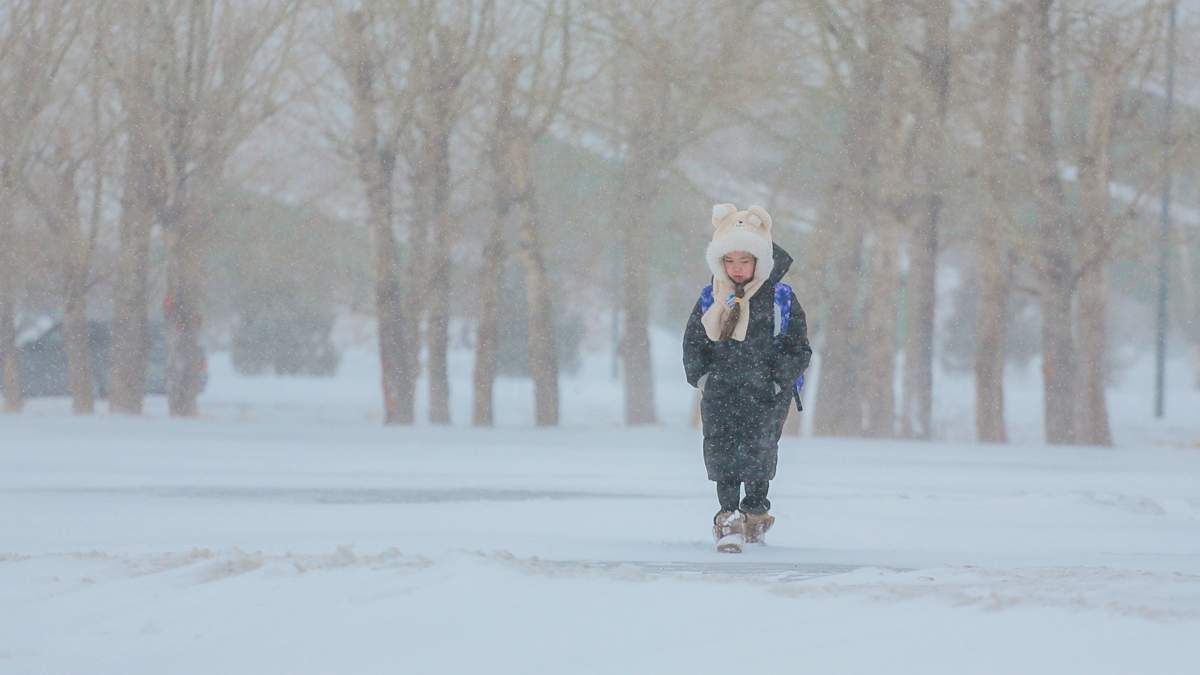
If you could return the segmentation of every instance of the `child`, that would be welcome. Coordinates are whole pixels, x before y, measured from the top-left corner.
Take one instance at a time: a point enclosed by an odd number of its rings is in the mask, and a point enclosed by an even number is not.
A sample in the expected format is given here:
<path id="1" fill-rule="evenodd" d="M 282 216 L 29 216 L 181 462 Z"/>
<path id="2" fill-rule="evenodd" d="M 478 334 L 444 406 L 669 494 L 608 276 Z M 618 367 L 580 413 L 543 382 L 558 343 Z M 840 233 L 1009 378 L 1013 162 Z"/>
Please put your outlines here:
<path id="1" fill-rule="evenodd" d="M 740 552 L 743 543 L 763 543 L 763 536 L 773 523 L 767 491 L 776 471 L 778 443 L 792 398 L 794 383 L 807 367 L 811 356 L 804 311 L 788 286 L 779 283 L 793 261 L 790 255 L 772 242 L 770 215 L 759 206 L 740 211 L 730 203 L 713 207 L 712 221 L 715 231 L 705 254 L 713 276 L 689 318 L 683 341 L 683 361 L 688 382 L 702 391 L 703 451 L 708 478 L 716 482 L 720 509 L 713 519 L 713 533 L 720 551 Z"/>

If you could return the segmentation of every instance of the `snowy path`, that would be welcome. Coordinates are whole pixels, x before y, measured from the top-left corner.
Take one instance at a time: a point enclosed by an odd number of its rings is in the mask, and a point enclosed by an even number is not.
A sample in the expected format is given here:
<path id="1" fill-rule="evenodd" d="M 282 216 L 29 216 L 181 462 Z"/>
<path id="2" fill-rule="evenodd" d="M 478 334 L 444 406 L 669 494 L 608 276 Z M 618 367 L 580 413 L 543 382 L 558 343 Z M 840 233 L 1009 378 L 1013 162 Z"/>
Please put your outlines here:
<path id="1" fill-rule="evenodd" d="M 714 500 L 699 461 L 695 432 L 684 430 L 391 430 L 354 422 L 169 421 L 36 415 L 0 419 L 0 640 L 0 673 L 656 673 L 805 672 L 838 673 L 1194 673 L 1200 650 L 1200 449 L 1188 444 L 1100 449 L 788 440 L 771 494 L 779 520 L 769 545 L 736 557 L 715 554 L 706 535 Z"/>

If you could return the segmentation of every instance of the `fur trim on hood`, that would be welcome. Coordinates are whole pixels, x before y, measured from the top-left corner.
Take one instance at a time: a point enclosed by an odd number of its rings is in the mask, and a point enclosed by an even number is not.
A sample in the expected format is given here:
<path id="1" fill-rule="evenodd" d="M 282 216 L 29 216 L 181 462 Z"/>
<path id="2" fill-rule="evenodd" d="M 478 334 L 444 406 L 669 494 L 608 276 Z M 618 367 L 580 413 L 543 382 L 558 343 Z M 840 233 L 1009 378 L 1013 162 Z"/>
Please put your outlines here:
<path id="1" fill-rule="evenodd" d="M 741 212 L 732 204 L 720 204 L 714 206 L 712 211 L 713 237 L 706 251 L 706 258 L 715 280 L 730 281 L 724 270 L 722 259 L 727 254 L 738 251 L 746 251 L 757 258 L 755 275 L 751 282 L 768 279 L 774 267 L 771 216 L 761 206 L 752 206 Z"/>
<path id="2" fill-rule="evenodd" d="M 770 277 L 774 269 L 774 248 L 771 234 L 772 218 L 761 206 L 752 206 L 741 212 L 732 204 L 717 204 L 712 209 L 713 238 L 706 250 L 706 258 L 713 275 L 714 296 L 717 300 L 701 319 L 709 338 L 714 341 L 719 339 L 721 326 L 728 308 L 725 300 L 734 290 L 735 285 L 725 272 L 722 258 L 727 254 L 744 250 L 756 258 L 754 277 L 744 285 L 744 298 L 747 303 Z M 750 315 L 748 308 L 741 312 L 731 337 L 737 341 L 745 341 Z"/>

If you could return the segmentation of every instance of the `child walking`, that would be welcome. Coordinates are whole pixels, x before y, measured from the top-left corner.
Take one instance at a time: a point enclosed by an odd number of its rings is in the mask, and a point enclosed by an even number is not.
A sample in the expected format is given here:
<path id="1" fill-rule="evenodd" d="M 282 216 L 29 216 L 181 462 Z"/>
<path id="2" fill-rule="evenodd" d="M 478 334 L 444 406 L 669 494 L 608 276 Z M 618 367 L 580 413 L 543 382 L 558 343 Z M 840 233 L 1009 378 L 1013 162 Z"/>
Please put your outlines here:
<path id="1" fill-rule="evenodd" d="M 792 263 L 791 255 L 772 242 L 770 214 L 757 205 L 740 212 L 732 203 L 713 206 L 712 219 L 714 233 L 705 255 L 712 274 L 712 284 L 704 288 L 687 324 L 683 341 L 683 360 L 687 381 L 702 391 L 703 453 L 708 478 L 715 482 L 720 509 L 713 518 L 713 534 L 720 552 L 740 552 L 744 543 L 764 543 L 764 535 L 774 522 L 768 497 L 769 481 L 775 477 L 780 436 L 793 396 L 799 406 L 799 395 L 794 386 L 808 366 L 811 356 L 804 312 L 790 287 L 780 282 Z"/>

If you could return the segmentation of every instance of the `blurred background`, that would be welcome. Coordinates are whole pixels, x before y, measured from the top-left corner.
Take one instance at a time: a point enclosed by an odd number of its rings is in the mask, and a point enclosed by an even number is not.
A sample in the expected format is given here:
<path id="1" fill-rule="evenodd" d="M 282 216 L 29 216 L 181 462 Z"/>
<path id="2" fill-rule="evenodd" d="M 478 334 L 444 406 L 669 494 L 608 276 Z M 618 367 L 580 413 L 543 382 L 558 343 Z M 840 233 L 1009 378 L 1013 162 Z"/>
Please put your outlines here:
<path id="1" fill-rule="evenodd" d="M 696 400 L 678 362 L 683 325 L 709 275 L 703 257 L 712 203 L 761 204 L 775 217 L 774 239 L 797 259 L 788 278 L 806 311 L 816 356 L 793 434 L 1110 445 L 1116 434 L 1172 420 L 1193 443 L 1200 392 L 1200 2 L 1067 0 L 748 0 L 744 1 L 498 0 L 0 0 L 0 352 L 5 412 L 245 417 L 290 415 L 399 425 L 512 426 L 694 424 Z"/>

